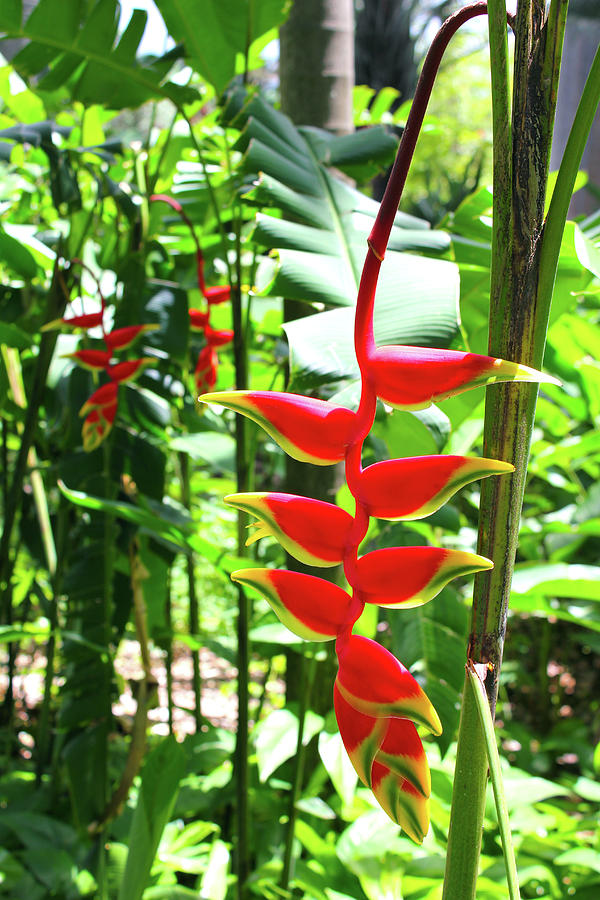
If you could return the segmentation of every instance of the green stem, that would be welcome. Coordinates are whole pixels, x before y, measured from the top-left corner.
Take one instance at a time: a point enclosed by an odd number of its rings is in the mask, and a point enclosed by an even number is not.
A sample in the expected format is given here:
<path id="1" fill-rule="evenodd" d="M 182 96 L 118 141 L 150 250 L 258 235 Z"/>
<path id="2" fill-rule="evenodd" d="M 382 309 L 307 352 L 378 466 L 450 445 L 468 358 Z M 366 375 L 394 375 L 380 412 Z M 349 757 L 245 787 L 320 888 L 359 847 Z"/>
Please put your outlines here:
<path id="1" fill-rule="evenodd" d="M 316 672 L 316 658 L 313 653 L 308 661 L 305 655 L 302 656 L 301 682 L 299 698 L 298 733 L 294 764 L 293 783 L 291 792 L 282 872 L 280 882 L 281 891 L 287 891 L 292 873 L 293 857 L 293 850 L 295 835 L 295 827 L 297 816 L 297 804 L 300 797 L 303 783 L 305 758 L 304 735 L 304 727 L 307 709 L 308 709 Z"/>
<path id="2" fill-rule="evenodd" d="M 171 569 L 169 568 L 167 578 L 166 601 L 166 611 L 165 616 L 168 635 L 166 649 L 166 676 L 168 717 L 169 735 L 173 736 L 173 676 L 172 672 L 173 666 L 173 635 L 172 606 L 171 583 Z"/>
<path id="3" fill-rule="evenodd" d="M 556 90 L 557 67 L 565 24 L 555 4 L 551 8 L 552 22 L 546 22 L 543 0 L 521 0 L 517 9 L 511 152 L 512 178 L 507 187 L 508 161 L 496 158 L 494 173 L 494 209 L 495 233 L 491 291 L 492 297 L 488 353 L 541 368 L 549 307 L 541 308 L 538 297 L 545 194 Z M 515 474 L 489 480 L 482 485 L 478 553 L 493 559 L 494 569 L 476 577 L 468 660 L 486 667 L 485 689 L 492 717 L 495 709 L 504 642 L 508 605 L 538 387 L 529 385 L 497 385 L 487 391 L 484 437 L 484 456 L 513 462 Z M 478 718 L 473 690 L 467 681 L 459 730 L 457 759 L 443 900 L 472 900 L 475 896 L 487 773 L 484 737 Z M 490 31 L 492 69 L 497 62 L 499 11 L 495 0 Z M 501 97 L 501 111 L 494 116 L 494 124 L 506 131 L 505 99 Z M 507 138 L 501 134 L 496 140 L 506 154 Z M 500 282 L 506 278 L 509 290 Z"/>
<path id="4" fill-rule="evenodd" d="M 44 678 L 44 690 L 37 732 L 36 747 L 37 758 L 36 763 L 36 778 L 39 785 L 49 756 L 50 736 L 50 717 L 52 702 L 52 692 L 54 677 L 54 664 L 56 649 L 56 634 L 59 623 L 59 601 L 63 569 L 66 557 L 67 528 L 69 507 L 68 503 L 61 493 L 57 517 L 57 566 L 51 579 L 52 587 L 52 598 L 49 617 L 50 636 L 46 645 L 46 666 Z"/>
<path id="5" fill-rule="evenodd" d="M 466 676 L 461 710 L 449 834 L 443 900 L 471 900 L 476 894 L 479 855 L 487 786 L 487 759 L 483 734 L 472 685 Z"/>
<path id="6" fill-rule="evenodd" d="M 510 829 L 508 812 L 493 721 L 488 703 L 484 685 L 473 665 L 467 664 L 467 675 L 475 701 L 485 739 L 485 743 L 499 826 L 505 862 L 509 895 L 510 900 L 520 900 L 520 896 L 517 870 Z"/>
<path id="7" fill-rule="evenodd" d="M 192 550 L 188 550 L 186 554 L 186 563 L 188 587 L 189 609 L 189 626 L 192 637 L 197 640 L 200 629 L 199 604 L 196 590 L 195 575 L 195 558 Z M 200 665 L 200 652 L 199 647 L 191 650 L 192 656 L 193 672 L 192 676 L 194 697 L 194 716 L 197 733 L 199 732 L 202 724 L 201 700 L 202 688 Z M 183 507 L 191 513 L 191 496 L 189 466 L 189 456 L 184 452 L 180 452 L 179 457 L 181 480 L 181 492 Z"/>

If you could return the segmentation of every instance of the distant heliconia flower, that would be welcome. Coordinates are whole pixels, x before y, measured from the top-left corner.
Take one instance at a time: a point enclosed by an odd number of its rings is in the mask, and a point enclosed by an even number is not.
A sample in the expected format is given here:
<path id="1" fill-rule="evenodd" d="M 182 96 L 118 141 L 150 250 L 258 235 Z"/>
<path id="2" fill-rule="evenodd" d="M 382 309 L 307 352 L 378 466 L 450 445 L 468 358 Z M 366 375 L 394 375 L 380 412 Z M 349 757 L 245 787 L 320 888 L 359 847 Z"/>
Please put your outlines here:
<path id="1" fill-rule="evenodd" d="M 149 356 L 131 360 L 113 361 L 113 354 L 131 346 L 138 337 L 159 327 L 158 325 L 149 323 L 127 326 L 107 332 L 104 327 L 105 302 L 103 296 L 101 312 L 68 317 L 47 324 L 43 330 L 51 328 L 77 328 L 86 330 L 99 327 L 102 331 L 102 340 L 106 349 L 87 348 L 65 355 L 77 364 L 98 374 L 104 372 L 110 380 L 96 389 L 81 408 L 80 415 L 85 417 L 82 428 L 83 449 L 89 452 L 96 449 L 109 433 L 115 420 L 118 407 L 118 385 L 137 378 L 147 364 L 154 362 Z"/>
<path id="2" fill-rule="evenodd" d="M 199 400 L 223 406 L 256 422 L 290 457 L 322 466 L 344 461 L 347 486 L 355 501 L 354 516 L 325 502 L 274 492 L 229 495 L 225 501 L 257 518 L 248 543 L 267 535 L 275 537 L 289 553 L 310 566 L 330 566 L 341 560 L 349 587 L 347 591 L 319 577 L 289 571 L 249 568 L 232 573 L 232 580 L 262 593 L 283 624 L 300 637 L 313 641 L 334 640 L 338 662 L 333 699 L 340 735 L 357 774 L 383 809 L 415 842 L 421 843 L 428 831 L 431 778 L 418 726 L 437 736 L 442 732 L 441 719 L 418 681 L 394 655 L 375 641 L 352 632 L 367 603 L 400 610 L 430 602 L 451 579 L 491 568 L 491 561 L 472 552 L 431 546 L 382 548 L 359 555 L 372 517 L 395 520 L 424 518 L 434 512 L 464 485 L 488 476 L 510 474 L 514 467 L 508 462 L 448 455 L 388 460 L 362 467 L 363 444 L 373 425 L 378 401 L 403 410 L 418 410 L 463 391 L 503 381 L 547 382 L 555 380 L 519 363 L 461 351 L 409 346 L 377 346 L 374 338 L 373 315 L 378 277 L 426 103 L 414 101 L 378 216 L 370 235 L 355 310 L 354 348 L 361 378 L 361 399 L 356 412 L 331 402 L 286 392 L 244 391 L 204 393 Z M 439 63 L 440 45 L 424 64 L 428 79 Z M 467 17 L 485 12 L 485 4 L 474 4 Z"/>

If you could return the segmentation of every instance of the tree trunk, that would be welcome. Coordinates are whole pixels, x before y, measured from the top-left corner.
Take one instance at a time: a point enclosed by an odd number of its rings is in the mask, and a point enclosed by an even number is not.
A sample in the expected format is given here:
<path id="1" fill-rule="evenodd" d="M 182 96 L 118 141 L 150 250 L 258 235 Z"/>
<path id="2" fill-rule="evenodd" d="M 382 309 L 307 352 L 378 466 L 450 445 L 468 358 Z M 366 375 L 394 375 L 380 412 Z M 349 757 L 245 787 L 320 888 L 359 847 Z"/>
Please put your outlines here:
<path id="1" fill-rule="evenodd" d="M 352 106 L 352 90 L 354 83 L 354 37 L 352 0 L 295 0 L 287 22 L 280 28 L 280 83 L 282 110 L 295 124 L 317 126 L 339 134 L 350 133 L 353 129 Z"/>

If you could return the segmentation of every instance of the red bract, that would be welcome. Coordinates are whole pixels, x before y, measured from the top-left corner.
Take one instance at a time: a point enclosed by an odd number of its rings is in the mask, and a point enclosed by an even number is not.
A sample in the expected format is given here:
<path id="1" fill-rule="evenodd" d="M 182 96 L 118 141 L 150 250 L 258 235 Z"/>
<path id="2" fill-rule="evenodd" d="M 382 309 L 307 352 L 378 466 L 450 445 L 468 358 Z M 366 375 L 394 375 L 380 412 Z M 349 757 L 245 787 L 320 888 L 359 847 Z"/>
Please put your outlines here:
<path id="1" fill-rule="evenodd" d="M 427 546 L 388 548 L 373 551 L 360 558 L 356 563 L 350 562 L 348 576 L 363 602 L 389 607 L 409 608 L 423 605 L 436 596 L 448 582 L 457 577 L 491 568 L 492 564 L 488 559 L 469 552 Z"/>
<path id="2" fill-rule="evenodd" d="M 435 511 L 463 486 L 475 480 L 495 474 L 511 473 L 515 468 L 512 464 L 495 460 L 446 455 L 434 455 L 382 461 L 361 470 L 350 486 L 353 493 L 370 516 L 393 520 L 402 519 L 418 519 L 428 516 Z"/>
<path id="3" fill-rule="evenodd" d="M 432 402 L 450 397 L 476 386 L 505 381 L 557 381 L 528 367 L 504 360 L 458 351 L 402 346 L 388 346 L 377 348 L 365 368 L 365 375 L 369 378 L 378 397 L 396 408 L 408 410 L 416 410 L 428 407 Z"/>
<path id="4" fill-rule="evenodd" d="M 212 391 L 216 383 L 218 362 L 216 353 L 212 347 L 206 345 L 200 353 L 197 362 L 194 374 L 195 385 L 197 394 L 202 394 L 207 391 Z"/>
<path id="5" fill-rule="evenodd" d="M 131 360 L 126 360 L 120 363 L 113 365 L 107 367 L 107 372 L 112 381 L 118 383 L 130 381 L 139 376 L 144 367 L 154 361 L 148 357 Z"/>
<path id="6" fill-rule="evenodd" d="M 41 331 L 47 331 L 57 329 L 69 328 L 76 329 L 86 329 L 101 326 L 103 318 L 103 311 L 86 314 L 58 319 L 48 323 L 42 327 Z"/>
<path id="7" fill-rule="evenodd" d="M 234 336 L 233 331 L 228 329 L 216 330 L 207 325 L 204 330 L 205 337 L 208 345 L 212 347 L 218 347 L 223 346 L 231 342 Z"/>
<path id="8" fill-rule="evenodd" d="M 259 521 L 248 527 L 255 529 L 247 541 L 247 546 L 267 534 L 275 537 L 288 553 L 308 565 L 323 567 L 335 565 L 342 561 L 345 546 L 348 540 L 353 521 L 352 517 L 334 504 L 295 495 L 274 492 L 270 493 L 246 493 L 230 495 L 224 498 L 225 502 L 257 517 Z"/>
<path id="9" fill-rule="evenodd" d="M 89 413 L 83 423 L 82 430 L 83 447 L 86 453 L 96 449 L 105 438 L 111 429 L 116 415 L 117 407 L 117 401 L 108 406 L 96 407 Z"/>
<path id="10" fill-rule="evenodd" d="M 204 288 L 203 294 L 209 305 L 216 305 L 228 301 L 231 296 L 231 289 L 229 285 L 221 285 Z"/>
<path id="11" fill-rule="evenodd" d="M 155 324 L 138 325 L 128 326 L 106 333 L 103 338 L 105 343 L 112 351 L 125 349 L 132 345 L 136 338 L 141 334 L 156 330 L 159 326 Z"/>
<path id="12" fill-rule="evenodd" d="M 282 622 L 294 633 L 305 639 L 313 641 L 325 641 L 335 639 L 338 633 L 347 621 L 351 602 L 350 596 L 335 584 L 313 576 L 291 571 L 270 569 L 249 568 L 234 572 L 231 577 L 234 581 L 250 585 L 261 593 L 267 600 Z"/>
<path id="13" fill-rule="evenodd" d="M 118 386 L 116 383 L 110 382 L 98 388 L 88 399 L 82 407 L 80 411 L 80 415 L 85 415 L 95 408 L 99 409 L 111 406 L 117 402 Z"/>
<path id="14" fill-rule="evenodd" d="M 547 381 L 554 380 L 518 363 L 452 350 L 411 347 L 377 347 L 374 339 L 373 314 L 378 275 L 432 84 L 420 80 L 399 151 L 369 242 L 356 305 L 354 345 L 361 376 L 361 397 L 357 413 L 325 401 L 289 393 L 246 391 L 203 395 L 202 401 L 219 403 L 257 422 L 290 456 L 323 466 L 344 460 L 347 483 L 356 503 L 354 517 L 316 501 L 278 494 L 233 494 L 228 502 L 255 515 L 260 522 L 255 536 L 274 535 L 291 554 L 312 565 L 327 565 L 341 559 L 350 588 L 349 593 L 321 578 L 284 571 L 247 569 L 232 573 L 233 580 L 260 589 L 284 625 L 308 640 L 335 639 L 339 668 L 334 690 L 335 711 L 342 738 L 359 778 L 371 788 L 382 809 L 416 841 L 421 843 L 429 827 L 430 775 L 415 723 L 438 735 L 442 728 L 439 717 L 419 683 L 394 655 L 371 639 L 353 634 L 353 627 L 368 602 L 388 607 L 408 607 L 428 602 L 452 578 L 492 567 L 491 561 L 472 553 L 435 547 L 406 547 L 375 550 L 359 558 L 359 549 L 372 516 L 395 519 L 427 517 L 462 486 L 478 478 L 512 472 L 510 463 L 442 455 L 386 461 L 362 468 L 363 443 L 373 424 L 378 398 L 401 409 L 422 409 L 435 400 L 497 381 Z M 458 12 L 441 30 L 422 68 L 430 82 L 450 35 L 465 20 L 486 11 L 483 3 Z"/>
<path id="15" fill-rule="evenodd" d="M 88 350 L 81 350 L 70 354 L 66 354 L 64 358 L 70 358 L 84 368 L 97 371 L 105 369 L 108 365 L 112 355 L 110 351 L 106 351 L 90 349 Z"/>
<path id="16" fill-rule="evenodd" d="M 204 330 L 208 324 L 209 319 L 209 315 L 208 311 L 201 311 L 201 310 L 193 308 L 189 310 L 190 329 L 194 331 L 204 331 Z"/>
<path id="17" fill-rule="evenodd" d="M 303 462 L 311 462 L 318 465 L 329 465 L 343 460 L 356 424 L 356 416 L 348 409 L 323 400 L 281 392 L 237 391 L 233 392 L 220 392 L 199 397 L 201 401 L 218 403 L 244 415 L 261 425 L 268 434 L 291 456 Z"/>

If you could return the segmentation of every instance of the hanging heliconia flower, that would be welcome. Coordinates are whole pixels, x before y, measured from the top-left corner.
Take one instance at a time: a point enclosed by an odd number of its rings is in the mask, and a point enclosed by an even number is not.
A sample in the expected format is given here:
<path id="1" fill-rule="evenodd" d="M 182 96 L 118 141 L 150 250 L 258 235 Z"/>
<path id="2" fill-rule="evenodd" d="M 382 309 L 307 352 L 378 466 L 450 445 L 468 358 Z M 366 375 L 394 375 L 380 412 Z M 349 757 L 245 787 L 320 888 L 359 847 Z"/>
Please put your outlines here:
<path id="1" fill-rule="evenodd" d="M 107 436 L 114 423 L 118 406 L 118 385 L 134 380 L 152 360 L 148 357 L 117 361 L 112 360 L 114 353 L 129 348 L 140 335 L 159 328 L 156 324 L 133 325 L 106 331 L 104 325 L 104 318 L 106 306 L 102 292 L 98 288 L 102 308 L 98 312 L 65 317 L 50 322 L 43 327 L 43 331 L 59 329 L 82 330 L 87 331 L 94 328 L 100 328 L 105 349 L 83 349 L 64 355 L 79 365 L 98 374 L 104 372 L 109 379 L 96 389 L 81 408 L 80 415 L 85 417 L 82 429 L 83 450 L 89 452 L 97 448 Z M 73 260 L 78 264 L 84 266 L 79 260 Z"/>
<path id="2" fill-rule="evenodd" d="M 354 517 L 329 503 L 278 493 L 234 494 L 225 501 L 255 516 L 257 529 L 248 543 L 265 534 L 274 535 L 291 555 L 309 565 L 326 566 L 342 562 L 349 591 L 318 577 L 289 571 L 250 568 L 231 573 L 232 580 L 260 591 L 283 623 L 294 633 L 310 641 L 335 640 L 339 668 L 334 688 L 334 707 L 342 740 L 359 778 L 370 789 L 385 812 L 415 841 L 421 843 L 429 827 L 430 774 L 416 724 L 439 736 L 441 721 L 422 688 L 401 662 L 375 641 L 352 633 L 366 603 L 389 608 L 410 608 L 429 602 L 453 578 L 491 568 L 492 561 L 472 553 L 435 547 L 388 548 L 358 555 L 372 516 L 387 519 L 416 519 L 431 514 L 464 485 L 480 478 L 513 471 L 513 465 L 502 461 L 442 455 L 384 461 L 363 469 L 362 446 L 373 425 L 378 397 L 397 409 L 416 410 L 469 389 L 497 382 L 554 380 L 528 367 L 512 362 L 458 351 L 402 346 L 377 346 L 374 339 L 373 314 L 378 275 L 435 74 L 445 45 L 460 23 L 487 10 L 481 2 L 456 14 L 443 26 L 428 55 L 390 179 L 371 234 L 357 300 L 355 320 L 355 350 L 361 377 L 361 400 L 356 412 L 330 402 L 288 393 L 247 391 L 206 394 L 199 399 L 225 406 L 256 421 L 291 457 L 322 466 L 344 461 L 347 484 L 355 500 Z"/>
<path id="3" fill-rule="evenodd" d="M 189 320 L 190 330 L 202 334 L 206 342 L 199 355 L 194 371 L 194 382 L 196 395 L 213 390 L 217 380 L 218 358 L 216 348 L 232 342 L 234 334 L 232 330 L 216 330 L 210 327 L 211 307 L 229 300 L 231 295 L 231 289 L 229 285 L 206 286 L 204 275 L 204 257 L 193 224 L 178 201 L 166 194 L 154 194 L 149 198 L 153 202 L 161 201 L 167 204 L 178 213 L 189 229 L 196 248 L 196 263 L 198 288 L 206 303 L 206 308 L 202 310 L 194 308 L 189 308 Z"/>

